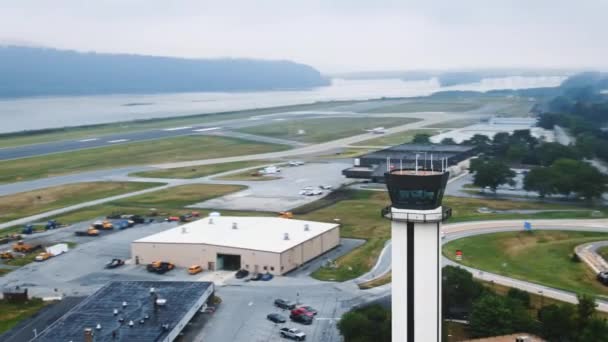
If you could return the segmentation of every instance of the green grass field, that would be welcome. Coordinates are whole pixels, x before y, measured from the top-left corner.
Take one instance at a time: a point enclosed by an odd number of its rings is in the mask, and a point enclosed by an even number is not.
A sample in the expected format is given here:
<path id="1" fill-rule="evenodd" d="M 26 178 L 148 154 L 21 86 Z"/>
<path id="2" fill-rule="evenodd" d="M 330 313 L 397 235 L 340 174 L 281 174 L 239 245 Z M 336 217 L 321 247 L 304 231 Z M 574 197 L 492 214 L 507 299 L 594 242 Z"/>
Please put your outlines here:
<path id="1" fill-rule="evenodd" d="M 0 196 L 0 222 L 5 222 L 28 216 L 93 200 L 112 196 L 136 191 L 163 185 L 162 183 L 115 182 L 89 182 L 85 183 L 70 184 L 4 196 Z"/>
<path id="2" fill-rule="evenodd" d="M 0 300 L 0 334 L 1 334 L 11 329 L 21 321 L 33 315 L 48 304 L 37 298 L 31 298 L 29 301 L 23 304 L 16 304 L 10 303 L 4 300 Z"/>
<path id="3" fill-rule="evenodd" d="M 190 136 L 158 140 L 149 142 L 141 142 L 70 152 L 0 162 L 0 184 L 4 183 L 48 177 L 81 171 L 95 170 L 107 168 L 155 163 L 185 161 L 243 155 L 285 150 L 288 146 L 257 143 L 243 140 L 220 137 L 202 136 Z"/>
<path id="4" fill-rule="evenodd" d="M 274 163 L 271 161 L 257 160 L 259 161 L 246 161 L 215 164 L 176 168 L 166 169 L 161 169 L 150 171 L 135 173 L 131 174 L 131 176 L 158 178 L 167 178 L 188 179 L 199 178 L 229 171 L 269 164 Z"/>
<path id="5" fill-rule="evenodd" d="M 253 170 L 245 171 L 232 174 L 221 176 L 214 179 L 222 180 L 243 181 L 267 181 L 276 180 L 282 178 L 278 175 L 264 175 L 257 173 L 255 169 Z"/>
<path id="6" fill-rule="evenodd" d="M 408 102 L 397 104 L 392 104 L 382 107 L 370 109 L 363 112 L 370 113 L 399 113 L 422 112 L 462 112 L 474 110 L 479 108 L 483 105 L 477 101 L 455 100 L 452 101 L 432 99 L 417 99 L 415 100 L 409 100 Z"/>
<path id="7" fill-rule="evenodd" d="M 389 146 L 407 143 L 410 143 L 416 135 L 421 133 L 433 135 L 440 133 L 436 130 L 432 129 L 417 129 L 415 130 L 407 131 L 386 135 L 382 135 L 376 138 L 371 139 L 356 143 L 355 146 Z"/>
<path id="8" fill-rule="evenodd" d="M 480 122 L 479 121 L 478 119 L 456 119 L 454 120 L 450 120 L 437 123 L 425 126 L 423 126 L 429 129 L 453 129 L 460 128 L 472 125 Z"/>
<path id="9" fill-rule="evenodd" d="M 258 115 L 262 115 L 299 110 L 328 109 L 337 106 L 355 103 L 358 101 L 334 101 L 332 102 L 321 102 L 317 103 L 247 110 L 221 113 L 193 115 L 171 118 L 164 118 L 115 123 L 76 127 L 64 128 L 44 131 L 22 132 L 10 134 L 0 134 L 0 148 L 33 144 L 53 141 L 73 139 L 80 139 L 124 132 L 130 132 L 161 128 L 202 124 L 226 120 L 240 119 Z"/>
<path id="10" fill-rule="evenodd" d="M 608 246 L 604 246 L 597 249 L 597 253 L 606 260 L 608 260 Z"/>
<path id="11" fill-rule="evenodd" d="M 365 133 L 365 129 L 369 129 L 377 127 L 393 127 L 419 121 L 418 119 L 408 118 L 383 117 L 375 118 L 329 118 L 285 121 L 279 121 L 273 124 L 243 128 L 240 131 L 247 133 L 278 138 L 314 143 L 329 141 Z M 298 134 L 299 130 L 304 130 L 306 134 Z"/>
<path id="12" fill-rule="evenodd" d="M 525 232 L 521 231 L 487 234 L 463 238 L 447 243 L 443 248 L 444 255 L 451 259 L 455 259 L 455 250 L 463 250 L 462 264 L 490 272 L 578 293 L 585 293 L 604 296 L 608 295 L 608 288 L 596 281 L 595 275 L 584 263 L 572 261 L 571 257 L 575 246 L 588 242 L 608 239 L 608 234 L 592 232 L 554 231 L 541 231 Z"/>

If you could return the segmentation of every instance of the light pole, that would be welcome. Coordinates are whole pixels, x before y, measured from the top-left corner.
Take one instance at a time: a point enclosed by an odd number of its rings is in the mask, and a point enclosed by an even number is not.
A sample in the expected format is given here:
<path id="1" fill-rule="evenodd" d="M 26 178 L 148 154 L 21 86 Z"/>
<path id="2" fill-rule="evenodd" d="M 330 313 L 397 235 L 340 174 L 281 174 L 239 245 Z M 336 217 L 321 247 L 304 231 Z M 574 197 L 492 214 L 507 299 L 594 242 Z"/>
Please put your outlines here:
<path id="1" fill-rule="evenodd" d="M 441 222 L 450 217 L 451 209 L 440 206 L 449 175 L 449 172 L 419 168 L 418 155 L 416 155 L 415 169 L 411 170 L 402 169 L 386 171 L 385 178 L 392 205 L 381 210 L 382 216 L 391 220 L 392 250 L 392 342 L 439 342 L 441 338 L 441 279 L 440 230 Z"/>

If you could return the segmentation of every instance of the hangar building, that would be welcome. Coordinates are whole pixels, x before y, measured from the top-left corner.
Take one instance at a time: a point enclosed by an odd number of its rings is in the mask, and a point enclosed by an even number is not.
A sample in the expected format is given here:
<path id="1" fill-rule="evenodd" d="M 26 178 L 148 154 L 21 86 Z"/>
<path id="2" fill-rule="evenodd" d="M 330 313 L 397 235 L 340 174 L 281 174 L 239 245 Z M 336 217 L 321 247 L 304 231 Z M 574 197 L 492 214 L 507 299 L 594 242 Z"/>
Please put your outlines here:
<path id="1" fill-rule="evenodd" d="M 251 272 L 280 275 L 292 270 L 339 245 L 340 235 L 338 224 L 269 217 L 240 217 L 216 216 L 209 217 L 137 240 L 132 243 L 132 257 L 140 263 L 145 264 L 160 260 L 171 262 L 180 267 L 187 267 L 200 264 L 205 270 L 234 270 L 245 269 Z"/>

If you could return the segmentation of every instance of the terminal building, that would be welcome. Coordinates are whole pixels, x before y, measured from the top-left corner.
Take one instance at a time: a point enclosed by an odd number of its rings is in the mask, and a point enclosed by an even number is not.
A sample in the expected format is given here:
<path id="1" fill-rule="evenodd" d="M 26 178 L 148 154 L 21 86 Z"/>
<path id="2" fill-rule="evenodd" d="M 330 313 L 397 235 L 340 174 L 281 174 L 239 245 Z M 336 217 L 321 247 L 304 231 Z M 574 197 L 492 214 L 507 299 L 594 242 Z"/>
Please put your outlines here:
<path id="1" fill-rule="evenodd" d="M 116 341 L 147 342 L 151 341 L 168 342 L 174 341 L 195 315 L 211 299 L 214 292 L 214 285 L 210 282 L 150 281 L 115 281 L 109 283 L 81 302 L 39 334 L 33 341 L 40 342 L 75 341 L 95 342 Z"/>
<path id="2" fill-rule="evenodd" d="M 354 166 L 341 171 L 348 178 L 368 179 L 377 183 L 385 183 L 384 177 L 387 170 L 400 169 L 415 169 L 417 159 L 419 167 L 425 169 L 433 169 L 438 170 L 442 167 L 441 160 L 445 160 L 448 167 L 456 165 L 461 162 L 472 157 L 476 154 L 475 147 L 467 145 L 418 144 L 403 144 L 366 154 L 354 159 Z"/>
<path id="3" fill-rule="evenodd" d="M 132 243 L 132 256 L 137 262 L 145 264 L 155 261 L 168 261 L 179 267 L 189 267 L 193 265 L 200 265 L 206 270 L 236 270 L 243 269 L 257 273 L 268 273 L 280 275 L 290 271 L 340 245 L 340 232 L 338 224 L 269 217 L 244 217 L 212 216 L 137 240 Z"/>

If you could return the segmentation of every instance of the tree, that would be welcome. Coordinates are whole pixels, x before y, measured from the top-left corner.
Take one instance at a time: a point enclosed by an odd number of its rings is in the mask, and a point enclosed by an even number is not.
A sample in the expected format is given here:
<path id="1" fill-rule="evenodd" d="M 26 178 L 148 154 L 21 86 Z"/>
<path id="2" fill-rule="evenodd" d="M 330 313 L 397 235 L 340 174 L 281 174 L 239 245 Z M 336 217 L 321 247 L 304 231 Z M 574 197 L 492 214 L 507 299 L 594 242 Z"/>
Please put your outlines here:
<path id="1" fill-rule="evenodd" d="M 452 317 L 452 312 L 456 315 L 470 312 L 472 303 L 484 292 L 483 286 L 478 282 L 474 280 L 472 275 L 469 271 L 453 266 L 447 266 L 442 269 L 442 298 L 443 312 L 446 317 Z"/>
<path id="2" fill-rule="evenodd" d="M 364 342 L 368 341 L 383 342 L 391 342 L 391 320 L 390 311 L 377 304 L 350 311 L 343 315 L 337 325 L 340 332 L 344 338 L 345 342 Z"/>
<path id="3" fill-rule="evenodd" d="M 514 182 L 515 172 L 510 169 L 504 162 L 493 159 L 474 159 L 471 163 L 470 169 L 474 172 L 474 184 L 482 188 L 489 187 L 492 191 L 496 192 L 497 187 L 502 184 L 513 184 Z"/>
<path id="4" fill-rule="evenodd" d="M 426 133 L 419 133 L 415 135 L 412 141 L 412 143 L 417 144 L 431 144 L 431 143 L 430 139 L 431 135 Z"/>
<path id="5" fill-rule="evenodd" d="M 528 292 L 514 288 L 510 288 L 507 294 L 507 297 L 516 300 L 520 301 L 524 307 L 529 307 L 530 305 L 530 296 Z"/>
<path id="6" fill-rule="evenodd" d="M 540 309 L 538 314 L 541 325 L 540 333 L 542 337 L 550 341 L 563 342 L 573 341 L 573 338 L 576 334 L 575 311 L 573 306 L 568 304 L 558 305 L 553 304 Z"/>
<path id="7" fill-rule="evenodd" d="M 566 196 L 576 193 L 578 197 L 583 197 L 588 200 L 599 198 L 608 190 L 606 185 L 608 178 L 594 167 L 586 162 L 569 159 L 559 159 L 553 163 L 550 167 L 533 169 L 528 173 L 524 179 L 524 189 L 531 191 L 537 191 L 541 197 L 552 194 L 562 194 Z"/>
<path id="8" fill-rule="evenodd" d="M 506 297 L 501 297 L 491 293 L 486 293 L 473 303 L 472 311 L 470 316 L 469 323 L 470 330 L 473 336 L 477 337 L 481 337 L 503 335 L 521 331 L 530 331 L 535 326 L 532 318 L 520 301 L 511 299 Z"/>
<path id="9" fill-rule="evenodd" d="M 579 329 L 583 329 L 587 326 L 591 319 L 594 315 L 596 311 L 597 304 L 594 297 L 589 295 L 584 294 L 580 294 L 576 296 L 578 300 L 577 309 L 577 318 Z"/>
<path id="10" fill-rule="evenodd" d="M 531 169 L 525 177 L 523 184 L 523 188 L 527 191 L 534 191 L 538 192 L 539 196 L 542 197 L 556 193 L 554 186 L 553 181 L 552 169 L 541 167 Z"/>
<path id="11" fill-rule="evenodd" d="M 476 134 L 470 138 L 464 141 L 463 142 L 464 145 L 470 145 L 475 146 L 478 152 L 483 153 L 488 153 L 491 145 L 491 139 L 485 135 L 477 134 Z"/>
<path id="12" fill-rule="evenodd" d="M 583 342 L 591 341 L 596 342 L 608 342 L 608 326 L 605 320 L 597 318 L 593 318 L 588 321 L 587 325 L 583 328 L 578 337 L 578 341 Z"/>
<path id="13" fill-rule="evenodd" d="M 454 140 L 453 138 L 446 138 L 442 139 L 440 143 L 444 145 L 457 145 L 457 144 Z"/>

